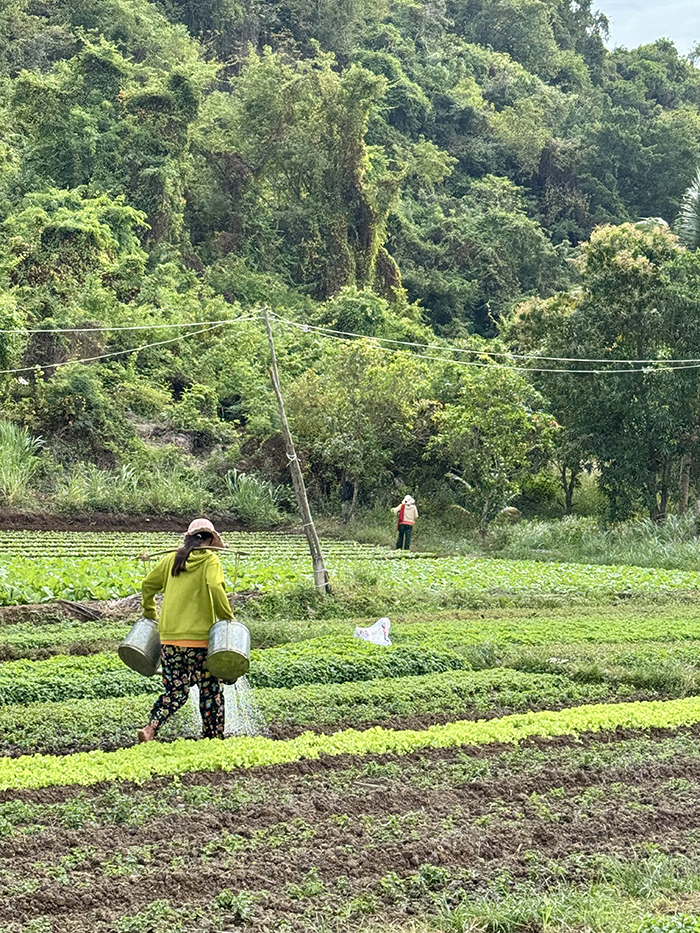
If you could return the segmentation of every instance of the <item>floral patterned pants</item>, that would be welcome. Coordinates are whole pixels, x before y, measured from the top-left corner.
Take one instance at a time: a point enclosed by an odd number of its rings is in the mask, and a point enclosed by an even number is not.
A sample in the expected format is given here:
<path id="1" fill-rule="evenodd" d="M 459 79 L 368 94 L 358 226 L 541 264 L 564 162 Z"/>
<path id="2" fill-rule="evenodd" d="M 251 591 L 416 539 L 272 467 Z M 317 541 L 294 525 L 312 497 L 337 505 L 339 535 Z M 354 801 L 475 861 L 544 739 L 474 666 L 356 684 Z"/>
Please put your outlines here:
<path id="1" fill-rule="evenodd" d="M 205 667 L 207 648 L 181 647 L 167 644 L 161 646 L 161 657 L 163 684 L 163 692 L 156 702 L 151 712 L 150 723 L 156 730 L 184 705 L 188 697 L 190 686 L 199 686 L 200 694 L 200 710 L 203 726 L 203 734 L 205 738 L 224 738 L 224 692 L 219 680 L 210 674 Z"/>

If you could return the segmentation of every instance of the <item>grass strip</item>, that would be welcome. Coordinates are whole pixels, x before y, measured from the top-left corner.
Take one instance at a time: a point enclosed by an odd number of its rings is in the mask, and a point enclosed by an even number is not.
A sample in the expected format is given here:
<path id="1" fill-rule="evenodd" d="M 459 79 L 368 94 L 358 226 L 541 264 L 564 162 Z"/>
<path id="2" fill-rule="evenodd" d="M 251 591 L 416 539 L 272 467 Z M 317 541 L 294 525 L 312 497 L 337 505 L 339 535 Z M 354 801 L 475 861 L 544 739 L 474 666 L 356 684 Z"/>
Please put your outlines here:
<path id="1" fill-rule="evenodd" d="M 420 749 L 503 743 L 515 744 L 528 737 L 551 737 L 612 730 L 619 728 L 643 729 L 688 726 L 700 722 L 700 698 L 691 697 L 680 700 L 588 705 L 554 712 L 546 711 L 517 714 L 490 721 L 459 721 L 422 730 L 395 731 L 377 727 L 362 732 L 350 729 L 328 735 L 305 734 L 286 741 L 276 741 L 262 737 L 241 737 L 227 740 L 177 741 L 168 745 L 151 743 L 113 752 L 92 751 L 71 756 L 28 756 L 0 760 L 0 791 L 75 784 L 87 785 L 108 781 L 142 782 L 156 775 L 176 775 L 198 771 L 224 771 L 316 759 L 321 756 L 407 754 Z"/>

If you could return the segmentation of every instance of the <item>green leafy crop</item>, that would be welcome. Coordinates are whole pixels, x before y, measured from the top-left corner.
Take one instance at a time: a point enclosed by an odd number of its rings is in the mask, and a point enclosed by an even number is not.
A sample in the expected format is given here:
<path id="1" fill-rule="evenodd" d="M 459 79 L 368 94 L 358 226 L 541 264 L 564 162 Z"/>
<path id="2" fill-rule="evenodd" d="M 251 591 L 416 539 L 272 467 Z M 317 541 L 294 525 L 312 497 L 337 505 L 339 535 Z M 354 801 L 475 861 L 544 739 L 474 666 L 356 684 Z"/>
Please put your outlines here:
<path id="1" fill-rule="evenodd" d="M 353 589 L 370 560 L 383 598 L 391 605 L 401 605 L 409 592 L 422 593 L 431 600 L 452 600 L 457 604 L 471 596 L 487 595 L 511 598 L 524 595 L 603 596 L 619 593 L 650 594 L 654 592 L 700 590 L 700 572 L 617 565 L 594 565 L 550 562 L 419 555 L 397 558 L 396 552 L 383 548 L 351 542 L 323 541 L 328 567 L 341 590 Z M 159 534 L 60 534 L 49 532 L 0 532 L 0 605 L 70 599 L 114 599 L 138 592 L 141 580 L 150 565 L 137 559 L 141 553 L 156 555 L 164 549 L 177 547 L 180 539 L 177 535 Z M 227 535 L 229 551 L 221 554 L 224 570 L 232 578 L 235 551 L 245 551 L 237 582 L 237 589 L 277 593 L 307 584 L 310 578 L 308 554 L 303 536 L 266 533 Z"/>
<path id="2" fill-rule="evenodd" d="M 551 705 L 562 706 L 614 697 L 608 684 L 578 684 L 561 675 L 527 673 L 505 669 L 482 671 L 459 671 L 349 683 L 303 685 L 292 688 L 259 688 L 254 695 L 262 719 L 269 724 L 299 727 L 319 725 L 364 723 L 396 717 L 435 715 L 453 716 L 482 713 L 492 710 L 520 710 Z M 134 743 L 136 732 L 147 720 L 153 701 L 152 695 L 98 699 L 71 699 L 61 702 L 43 702 L 0 706 L 0 751 L 31 753 L 110 747 Z M 161 738 L 175 738 L 192 730 L 191 701 L 173 721 L 160 732 Z"/>
<path id="3" fill-rule="evenodd" d="M 0 790 L 75 784 L 89 785 L 103 781 L 144 781 L 155 775 L 174 775 L 197 771 L 224 771 L 346 754 L 359 755 L 408 754 L 419 749 L 479 745 L 497 742 L 514 744 L 525 738 L 573 735 L 622 728 L 632 729 L 673 728 L 692 725 L 700 721 L 700 698 L 692 697 L 680 700 L 582 706 L 559 711 L 545 711 L 517 714 L 490 721 L 459 721 L 422 730 L 392 731 L 377 727 L 360 732 L 350 729 L 329 735 L 304 734 L 288 741 L 277 741 L 262 737 L 240 737 L 224 741 L 206 740 L 196 743 L 180 740 L 168 745 L 151 743 L 113 752 L 95 751 L 68 756 L 28 756 L 0 759 Z"/>

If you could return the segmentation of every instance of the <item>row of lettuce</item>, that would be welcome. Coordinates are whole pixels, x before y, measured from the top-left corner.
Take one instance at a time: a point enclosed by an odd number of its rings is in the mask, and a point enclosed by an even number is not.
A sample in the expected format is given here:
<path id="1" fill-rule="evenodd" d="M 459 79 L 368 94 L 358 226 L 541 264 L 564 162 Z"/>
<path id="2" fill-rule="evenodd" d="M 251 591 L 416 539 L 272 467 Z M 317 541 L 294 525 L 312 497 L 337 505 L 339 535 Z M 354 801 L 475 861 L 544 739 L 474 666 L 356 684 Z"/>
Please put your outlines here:
<path id="1" fill-rule="evenodd" d="M 324 731 L 337 728 L 420 719 L 421 725 L 447 718 L 483 718 L 527 709 L 556 708 L 617 698 L 615 689 L 607 684 L 578 684 L 561 675 L 527 673 L 504 669 L 463 671 L 338 684 L 314 684 L 289 688 L 265 688 L 255 691 L 254 706 L 248 706 L 251 696 L 245 696 L 241 708 L 231 695 L 225 721 L 232 735 L 243 730 L 252 716 L 270 733 L 286 735 L 308 729 Z M 0 754 L 62 753 L 101 748 L 113 748 L 134 744 L 137 730 L 145 724 L 153 702 L 151 694 L 103 699 L 73 699 L 62 702 L 7 705 L 0 707 Z M 190 702 L 160 731 L 163 740 L 200 733 L 196 710 Z"/>
<path id="2" fill-rule="evenodd" d="M 436 672 L 394 676 L 400 665 L 417 660 L 398 647 L 382 658 L 379 650 L 352 646 L 356 655 L 365 655 L 357 666 L 346 656 L 344 669 L 331 657 L 326 668 L 298 669 L 300 677 L 354 675 L 355 679 L 338 682 L 301 681 L 293 686 L 258 687 L 252 692 L 232 693 L 227 700 L 227 725 L 232 732 L 239 732 L 253 701 L 260 719 L 274 735 L 288 735 L 305 728 L 322 730 L 390 721 L 398 726 L 417 718 L 423 723 L 442 719 L 486 717 L 524 709 L 555 708 L 592 702 L 671 698 L 700 694 L 700 670 L 689 662 L 700 656 L 700 643 L 692 642 L 679 645 L 689 661 L 661 658 L 662 645 L 644 645 L 640 656 L 633 654 L 635 645 L 601 646 L 598 660 L 578 645 L 579 659 L 549 657 L 549 645 L 542 653 L 518 652 L 499 660 L 497 656 L 489 658 L 493 666 L 475 670 L 464 657 L 462 666 Z M 134 743 L 136 730 L 145 722 L 159 684 L 116 667 L 112 655 L 92 658 L 57 658 L 48 664 L 33 665 L 42 668 L 42 678 L 31 680 L 25 673 L 19 677 L 16 664 L 3 666 L 0 676 L 11 666 L 16 672 L 10 688 L 17 702 L 0 705 L 0 754 L 12 755 L 46 751 L 65 752 L 94 748 L 111 748 Z M 195 696 L 163 732 L 164 738 L 198 734 Z M 369 662 L 372 657 L 380 659 L 385 673 L 388 659 L 394 662 L 393 672 L 381 678 Z M 420 655 L 421 668 L 430 659 Z M 283 668 L 285 682 L 291 670 Z"/>
<path id="3" fill-rule="evenodd" d="M 554 711 L 527 712 L 487 721 L 458 721 L 421 730 L 392 730 L 376 727 L 362 731 L 350 729 L 328 734 L 305 733 L 283 742 L 265 737 L 238 737 L 224 741 L 204 740 L 194 743 L 182 739 L 169 744 L 151 743 L 110 752 L 94 751 L 65 756 L 39 755 L 0 759 L 0 791 L 75 784 L 89 785 L 107 781 L 141 782 L 158 775 L 174 776 L 197 771 L 224 771 L 317 759 L 322 756 L 406 755 L 421 750 L 450 748 L 498 743 L 516 743 L 529 738 L 548 738 L 622 729 L 643 730 L 692 726 L 700 722 L 700 697 L 690 697 L 677 700 L 611 704 L 595 704 Z"/>
<path id="4" fill-rule="evenodd" d="M 380 648 L 349 636 L 347 623 L 333 620 L 252 624 L 254 643 L 282 642 L 271 647 L 254 649 L 249 681 L 261 714 L 275 735 L 287 735 L 304 728 L 326 729 L 429 716 L 438 719 L 493 716 L 525 709 L 556 708 L 591 702 L 668 698 L 700 694 L 700 614 L 678 606 L 674 611 L 640 613 L 626 609 L 601 612 L 571 610 L 536 616 L 522 611 L 496 615 L 469 613 L 416 614 L 399 621 L 392 630 L 393 646 Z M 114 651 L 130 623 L 110 621 L 82 622 L 64 621 L 34 626 L 25 623 L 0 627 L 0 653 L 67 650 L 75 653 L 51 655 L 43 660 L 20 659 L 0 664 L 0 754 L 9 755 L 122 747 L 132 743 L 160 687 L 159 677 L 145 678 L 126 669 Z M 196 733 L 198 726 L 190 704 L 163 734 L 167 739 Z"/>
<path id="5" fill-rule="evenodd" d="M 408 594 L 436 605 L 467 605 L 479 600 L 504 601 L 547 596 L 582 600 L 619 594 L 648 597 L 667 593 L 694 592 L 700 589 L 699 572 L 637 567 L 547 563 L 535 561 L 478 559 L 463 557 L 387 560 L 376 560 L 380 556 L 391 557 L 393 552 L 386 550 L 356 552 L 345 549 L 329 554 L 328 565 L 339 591 L 359 590 L 365 599 L 375 592 L 389 605 L 400 606 Z M 58 599 L 81 600 L 104 600 L 124 597 L 136 593 L 145 568 L 142 561 L 121 557 L 80 557 L 73 554 L 47 554 L 40 562 L 13 549 L 5 552 L 0 561 L 0 605 L 50 602 Z M 301 588 L 313 592 L 308 560 L 301 554 L 279 556 L 258 551 L 249 553 L 239 567 L 237 589 L 282 592 Z M 232 577 L 235 554 L 224 556 L 224 567 Z"/>
<path id="6" fill-rule="evenodd" d="M 143 554 L 157 554 L 177 548 L 182 543 L 182 535 L 164 532 L 66 532 L 0 531 L 0 553 L 48 559 L 59 557 L 138 557 Z M 263 532 L 224 532 L 227 549 L 222 555 L 223 561 L 229 561 L 237 556 L 243 564 L 249 557 L 260 557 L 273 561 L 282 558 L 308 558 L 308 544 L 302 534 Z M 340 539 L 323 539 L 324 554 L 329 558 L 368 559 L 392 558 L 396 556 L 394 551 L 375 545 Z"/>

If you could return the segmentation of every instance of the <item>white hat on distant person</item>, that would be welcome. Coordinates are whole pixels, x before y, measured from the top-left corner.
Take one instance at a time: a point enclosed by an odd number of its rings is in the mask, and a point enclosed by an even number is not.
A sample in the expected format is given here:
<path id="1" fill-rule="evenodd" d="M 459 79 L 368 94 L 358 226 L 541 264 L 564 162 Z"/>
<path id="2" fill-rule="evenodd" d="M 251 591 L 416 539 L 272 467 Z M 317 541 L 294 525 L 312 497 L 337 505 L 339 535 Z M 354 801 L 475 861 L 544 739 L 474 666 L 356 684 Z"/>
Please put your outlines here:
<path id="1" fill-rule="evenodd" d="M 192 521 L 187 530 L 186 535 L 192 535 L 203 532 L 211 534 L 213 539 L 213 546 L 219 548 L 226 548 L 219 534 L 216 530 L 212 522 L 204 518 L 200 518 Z"/>
<path id="2" fill-rule="evenodd" d="M 406 495 L 402 501 L 404 505 L 411 505 L 415 504 L 415 502 L 414 498 L 410 495 Z"/>

